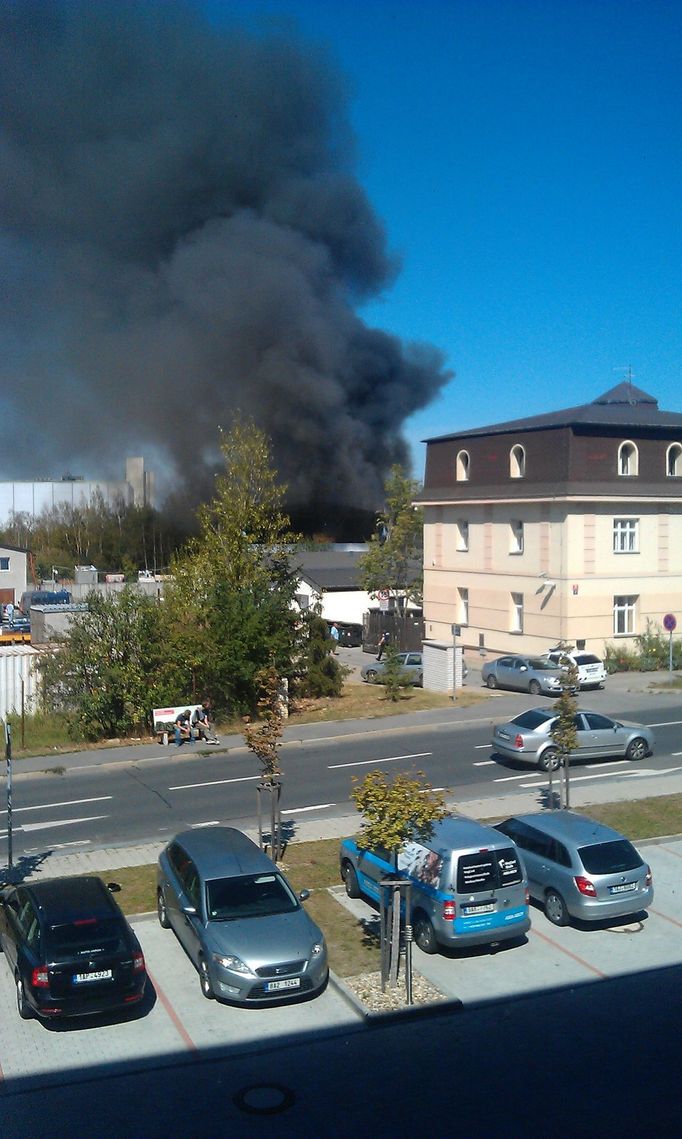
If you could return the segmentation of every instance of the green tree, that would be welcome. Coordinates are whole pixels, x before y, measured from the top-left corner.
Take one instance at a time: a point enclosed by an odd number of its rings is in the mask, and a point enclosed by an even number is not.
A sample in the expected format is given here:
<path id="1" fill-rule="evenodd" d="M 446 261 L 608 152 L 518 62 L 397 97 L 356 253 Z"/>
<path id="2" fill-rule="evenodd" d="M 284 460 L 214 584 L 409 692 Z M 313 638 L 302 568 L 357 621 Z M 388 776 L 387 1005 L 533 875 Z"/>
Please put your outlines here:
<path id="1" fill-rule="evenodd" d="M 360 560 L 360 585 L 371 594 L 387 589 L 397 600 L 399 609 L 404 609 L 407 600 L 421 606 L 423 590 L 423 512 L 413 504 L 420 485 L 409 478 L 398 464 L 391 468 L 385 487 L 385 508 L 378 517 L 377 533 L 372 536 L 368 551 Z"/>
<path id="2" fill-rule="evenodd" d="M 354 780 L 351 796 L 362 817 L 361 832 L 358 842 L 370 850 L 386 850 L 392 853 L 394 865 L 397 869 L 398 856 L 408 840 L 425 841 L 431 836 L 434 823 L 444 818 L 448 813 L 442 793 L 434 791 L 421 771 L 412 776 L 398 773 L 389 781 L 383 771 L 370 771 L 361 781 Z M 391 891 L 388 926 L 390 930 L 389 945 L 382 945 L 382 961 L 387 961 L 386 972 L 391 985 L 395 986 L 397 980 L 400 944 L 400 903 L 397 888 Z"/>
<path id="3" fill-rule="evenodd" d="M 401 689 L 411 682 L 399 659 L 399 654 L 395 645 L 389 644 L 385 650 L 385 662 L 381 677 L 382 682 L 384 686 L 387 699 L 392 702 L 398 702 L 401 698 Z"/>
<path id="4" fill-rule="evenodd" d="M 328 626 L 318 611 L 312 610 L 300 618 L 304 624 L 304 643 L 301 662 L 301 678 L 297 689 L 301 695 L 313 697 L 339 697 L 342 691 L 344 678 L 350 671 L 337 660 L 335 654 L 335 644 L 328 631 Z"/>
<path id="5" fill-rule="evenodd" d="M 576 750 L 578 742 L 575 721 L 577 706 L 575 694 L 579 689 L 579 679 L 577 667 L 568 657 L 563 657 L 560 662 L 563 668 L 561 694 L 554 704 L 554 708 L 557 718 L 551 730 L 551 736 L 558 752 L 561 776 L 560 791 L 561 805 L 567 809 L 570 805 L 570 754 Z M 551 786 L 551 768 L 550 770 L 550 805 L 553 805 L 553 794 Z"/>
<path id="6" fill-rule="evenodd" d="M 127 587 L 119 593 L 107 597 L 94 591 L 88 595 L 86 609 L 74 615 L 68 631 L 61 640 L 54 655 L 46 656 L 41 663 L 48 709 L 68 712 L 74 734 L 88 739 L 111 738 L 142 730 L 150 721 L 152 708 L 159 702 L 165 702 L 169 693 L 163 689 L 163 663 L 165 655 L 158 604 L 153 600 Z"/>

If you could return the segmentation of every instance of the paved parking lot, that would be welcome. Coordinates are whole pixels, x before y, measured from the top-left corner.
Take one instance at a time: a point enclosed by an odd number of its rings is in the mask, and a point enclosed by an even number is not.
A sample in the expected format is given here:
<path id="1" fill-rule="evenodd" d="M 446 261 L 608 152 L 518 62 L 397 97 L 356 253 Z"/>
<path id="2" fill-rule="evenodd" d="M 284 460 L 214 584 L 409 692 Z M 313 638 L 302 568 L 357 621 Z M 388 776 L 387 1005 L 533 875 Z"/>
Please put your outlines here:
<path id="1" fill-rule="evenodd" d="M 625 921 L 610 927 L 554 927 L 536 905 L 531 907 L 531 927 L 526 944 L 496 951 L 474 950 L 463 953 L 444 952 L 430 957 L 414 947 L 414 967 L 447 996 L 460 999 L 467 1008 L 484 1002 L 547 990 L 557 986 L 576 985 L 682 963 L 682 839 L 676 838 L 664 842 L 638 843 L 638 849 L 651 865 L 655 890 L 654 906 L 642 920 Z M 341 886 L 336 894 L 363 920 L 376 921 L 376 910 L 364 901 L 347 899 Z"/>
<path id="2" fill-rule="evenodd" d="M 82 1078 L 90 1067 L 129 1062 L 152 1063 L 189 1058 L 207 1050 L 237 1048 L 240 1053 L 267 1046 L 269 1038 L 278 1041 L 311 1031 L 336 1030 L 359 1023 L 359 1017 L 332 986 L 314 1000 L 278 1007 L 240 1009 L 204 999 L 200 992 L 197 974 L 172 932 L 161 930 L 155 916 L 147 915 L 131 922 L 142 945 L 151 979 L 145 1007 L 137 1017 L 90 1018 L 70 1023 L 21 1021 L 17 1014 L 12 977 L 0 953 L 0 1074 L 8 1090 L 12 1079 L 25 1076 L 37 1083 Z"/>

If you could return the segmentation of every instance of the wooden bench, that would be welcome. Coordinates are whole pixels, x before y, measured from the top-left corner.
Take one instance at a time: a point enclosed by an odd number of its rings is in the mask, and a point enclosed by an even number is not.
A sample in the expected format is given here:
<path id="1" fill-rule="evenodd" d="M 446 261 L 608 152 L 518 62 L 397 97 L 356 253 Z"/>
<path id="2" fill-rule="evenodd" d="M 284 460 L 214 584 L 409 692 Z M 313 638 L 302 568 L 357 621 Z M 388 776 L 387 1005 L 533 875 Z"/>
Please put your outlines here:
<path id="1" fill-rule="evenodd" d="M 179 714 L 188 710 L 192 716 L 202 708 L 202 704 L 194 704 L 186 703 L 178 706 L 154 709 L 152 713 L 153 719 L 153 728 L 159 743 L 166 746 L 174 739 L 175 727 L 175 720 Z M 190 719 L 190 739 L 194 738 Z"/>

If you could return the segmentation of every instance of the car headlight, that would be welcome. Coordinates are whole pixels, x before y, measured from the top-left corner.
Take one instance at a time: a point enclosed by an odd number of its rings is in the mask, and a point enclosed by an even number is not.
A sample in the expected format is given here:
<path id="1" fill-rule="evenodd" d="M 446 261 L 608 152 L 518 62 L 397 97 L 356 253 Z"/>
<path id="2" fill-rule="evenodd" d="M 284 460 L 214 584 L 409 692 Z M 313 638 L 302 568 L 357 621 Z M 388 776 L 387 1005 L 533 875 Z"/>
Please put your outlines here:
<path id="1" fill-rule="evenodd" d="M 245 974 L 251 972 L 250 968 L 239 958 L 233 955 L 225 955 L 213 954 L 213 960 L 220 966 L 230 971 Z"/>
<path id="2" fill-rule="evenodd" d="M 311 955 L 314 957 L 319 956 L 323 952 L 324 948 L 324 943 L 316 943 L 312 946 Z"/>

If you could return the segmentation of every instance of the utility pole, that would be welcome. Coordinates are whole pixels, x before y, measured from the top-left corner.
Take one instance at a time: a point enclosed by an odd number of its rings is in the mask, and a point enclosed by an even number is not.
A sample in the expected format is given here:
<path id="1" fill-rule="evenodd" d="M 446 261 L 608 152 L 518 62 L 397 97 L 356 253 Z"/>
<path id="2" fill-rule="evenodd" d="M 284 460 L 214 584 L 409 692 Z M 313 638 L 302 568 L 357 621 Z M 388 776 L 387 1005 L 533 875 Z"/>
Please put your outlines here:
<path id="1" fill-rule="evenodd" d="M 10 881 L 12 877 L 13 861 L 12 824 L 12 750 L 11 727 L 10 723 L 6 719 L 5 724 L 5 751 L 7 766 L 7 831 L 8 853 L 8 870 Z"/>

